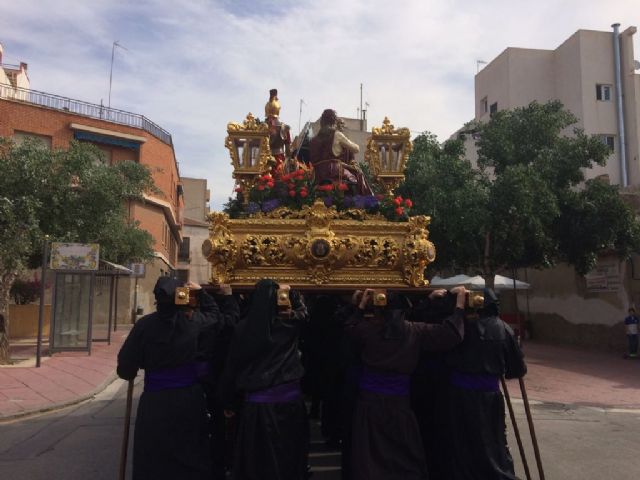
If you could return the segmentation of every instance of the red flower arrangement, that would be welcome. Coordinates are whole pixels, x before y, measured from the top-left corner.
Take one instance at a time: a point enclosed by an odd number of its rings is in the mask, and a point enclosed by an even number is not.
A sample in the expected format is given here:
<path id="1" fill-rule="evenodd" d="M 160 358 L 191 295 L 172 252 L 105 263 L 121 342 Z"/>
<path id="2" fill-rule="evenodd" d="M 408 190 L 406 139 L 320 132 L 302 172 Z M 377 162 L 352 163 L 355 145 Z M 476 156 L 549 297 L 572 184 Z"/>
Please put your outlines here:
<path id="1" fill-rule="evenodd" d="M 350 195 L 350 185 L 342 182 L 317 185 L 313 182 L 313 169 L 299 168 L 292 172 L 285 174 L 280 170 L 262 175 L 257 180 L 254 186 L 247 193 L 240 185 L 236 189 L 238 195 L 249 194 L 249 205 L 245 210 L 250 213 L 257 211 L 268 212 L 280 206 L 284 206 L 295 209 L 299 209 L 303 206 L 312 204 L 318 198 L 323 199 L 326 206 L 334 206 L 339 210 L 351 208 L 363 209 L 371 213 L 379 212 L 390 221 L 407 221 L 413 206 L 413 202 L 400 196 L 378 194 L 374 196 Z"/>
<path id="2" fill-rule="evenodd" d="M 407 221 L 412 207 L 413 207 L 413 202 L 409 199 L 404 199 L 399 195 L 395 197 L 378 195 L 380 212 L 388 219 L 394 221 Z"/>

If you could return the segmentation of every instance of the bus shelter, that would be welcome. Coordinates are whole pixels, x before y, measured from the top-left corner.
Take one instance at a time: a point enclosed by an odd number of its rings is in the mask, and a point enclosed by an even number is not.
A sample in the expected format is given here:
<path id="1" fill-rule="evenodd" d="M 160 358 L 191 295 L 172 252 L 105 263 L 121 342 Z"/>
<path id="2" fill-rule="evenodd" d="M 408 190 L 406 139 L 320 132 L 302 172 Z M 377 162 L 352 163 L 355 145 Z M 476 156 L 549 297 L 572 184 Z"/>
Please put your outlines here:
<path id="1" fill-rule="evenodd" d="M 99 263 L 99 244 L 88 244 L 53 242 L 51 246 L 49 261 L 49 267 L 53 273 L 52 311 L 49 344 L 49 354 L 64 351 L 85 351 L 91 354 L 94 285 Z"/>
<path id="2" fill-rule="evenodd" d="M 92 341 L 97 342 L 104 342 L 111 343 L 111 333 L 117 330 L 117 315 L 119 303 L 120 279 L 123 277 L 128 277 L 133 274 L 132 270 L 124 266 L 103 260 L 99 260 L 99 268 L 95 275 L 95 281 L 93 293 L 93 309 Z"/>

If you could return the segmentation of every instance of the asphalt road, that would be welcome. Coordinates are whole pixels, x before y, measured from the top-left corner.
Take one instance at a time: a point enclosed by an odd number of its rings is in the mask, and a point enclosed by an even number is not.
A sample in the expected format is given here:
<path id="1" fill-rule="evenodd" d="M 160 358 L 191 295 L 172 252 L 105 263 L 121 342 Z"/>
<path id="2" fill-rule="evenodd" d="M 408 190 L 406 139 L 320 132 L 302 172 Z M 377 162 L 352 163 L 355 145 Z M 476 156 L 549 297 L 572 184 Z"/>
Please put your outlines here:
<path id="1" fill-rule="evenodd" d="M 117 478 L 122 435 L 126 387 L 124 382 L 116 381 L 102 393 L 90 401 L 56 412 L 0 424 L 0 478 L 15 480 L 50 480 L 54 479 L 77 480 L 113 480 Z M 640 455 L 638 451 L 640 431 L 640 411 L 614 411 L 583 407 L 575 408 L 553 404 L 537 404 L 532 406 L 546 479 L 577 480 L 596 479 L 635 480 L 640 472 Z M 314 423 L 310 463 L 314 471 L 313 480 L 333 480 L 339 478 L 339 454 L 325 448 Z M 533 480 L 539 478 L 528 434 L 525 437 L 525 447 Z M 517 447 L 510 427 L 510 443 L 519 476 L 525 478 Z M 528 429 L 522 404 L 518 402 L 514 404 L 521 432 L 526 433 Z"/>

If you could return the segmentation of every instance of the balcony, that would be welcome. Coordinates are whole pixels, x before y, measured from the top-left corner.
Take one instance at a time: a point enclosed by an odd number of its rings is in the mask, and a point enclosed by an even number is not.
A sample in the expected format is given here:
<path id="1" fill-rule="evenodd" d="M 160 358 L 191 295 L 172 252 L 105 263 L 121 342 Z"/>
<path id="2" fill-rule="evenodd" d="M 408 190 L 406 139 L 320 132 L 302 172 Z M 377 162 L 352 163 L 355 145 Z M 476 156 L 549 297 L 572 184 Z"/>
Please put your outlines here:
<path id="1" fill-rule="evenodd" d="M 168 145 L 172 145 L 172 139 L 170 134 L 159 126 L 142 115 L 137 114 L 69 98 L 29 89 L 18 88 L 8 84 L 0 83 L 0 99 L 4 99 L 27 103 L 109 122 L 141 129 L 149 133 Z"/>

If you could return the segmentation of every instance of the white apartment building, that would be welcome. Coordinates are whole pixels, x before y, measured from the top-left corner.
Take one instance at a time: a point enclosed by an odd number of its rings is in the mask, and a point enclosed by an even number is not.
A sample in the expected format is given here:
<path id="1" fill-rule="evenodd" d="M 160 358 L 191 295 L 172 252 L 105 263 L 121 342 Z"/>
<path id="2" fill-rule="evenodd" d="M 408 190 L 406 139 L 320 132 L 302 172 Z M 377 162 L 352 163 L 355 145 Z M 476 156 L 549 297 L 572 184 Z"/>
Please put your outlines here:
<path id="1" fill-rule="evenodd" d="M 475 78 L 475 120 L 486 121 L 494 111 L 526 106 L 534 100 L 543 103 L 557 99 L 578 118 L 577 126 L 584 129 L 585 133 L 599 135 L 612 149 L 612 156 L 604 167 L 597 166 L 585 173 L 588 179 L 607 174 L 612 184 L 629 185 L 640 185 L 640 75 L 636 71 L 640 65 L 634 58 L 633 37 L 637 29 L 632 26 L 619 33 L 617 27 L 610 32 L 587 30 L 579 30 L 553 50 L 517 48 L 507 48 L 480 71 Z M 618 39 L 619 62 L 616 62 L 616 51 L 614 37 Z"/>
<path id="2" fill-rule="evenodd" d="M 634 58 L 633 37 L 637 29 L 632 26 L 620 32 L 619 25 L 614 24 L 611 31 L 578 30 L 554 50 L 519 48 L 507 48 L 475 75 L 475 121 L 489 121 L 492 112 L 526 106 L 534 100 L 542 104 L 557 99 L 578 118 L 577 126 L 590 135 L 599 135 L 613 150 L 606 166 L 597 166 L 585 172 L 587 179 L 606 175 L 611 183 L 627 187 L 622 191 L 631 196 L 640 184 L 640 76 L 637 72 L 640 65 Z M 517 277 L 532 284 L 531 292 L 519 294 L 520 310 L 529 314 L 533 335 L 540 339 L 624 350 L 626 338 L 622 322 L 630 305 L 640 306 L 640 256 L 635 256 L 630 260 L 622 263 L 615 257 L 601 257 L 596 269 L 585 276 L 578 275 L 572 267 L 562 264 L 552 270 L 520 270 Z M 474 162 L 477 158 L 474 138 L 466 136 L 467 158 Z M 506 305 L 513 304 L 511 298 L 505 298 Z"/>

